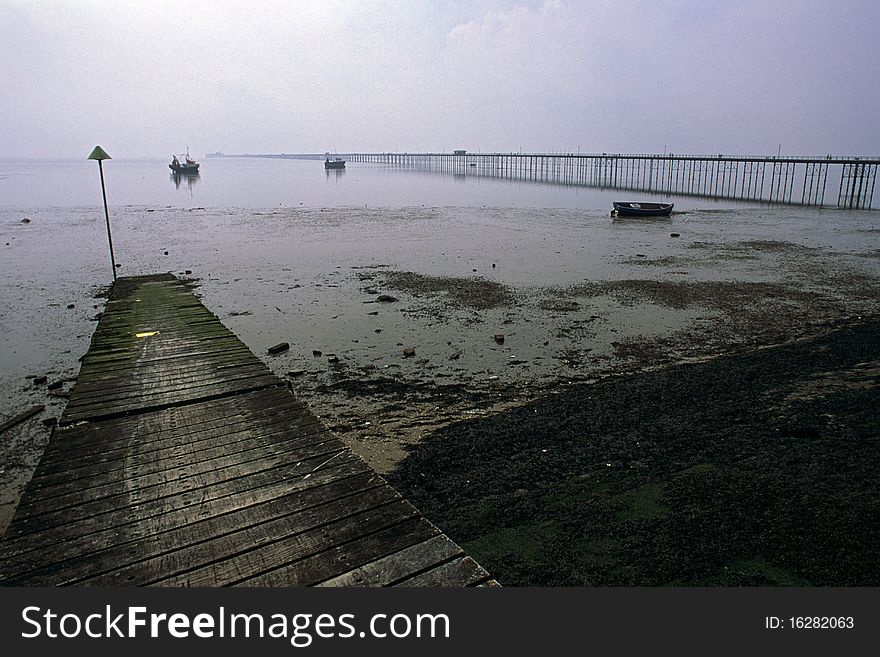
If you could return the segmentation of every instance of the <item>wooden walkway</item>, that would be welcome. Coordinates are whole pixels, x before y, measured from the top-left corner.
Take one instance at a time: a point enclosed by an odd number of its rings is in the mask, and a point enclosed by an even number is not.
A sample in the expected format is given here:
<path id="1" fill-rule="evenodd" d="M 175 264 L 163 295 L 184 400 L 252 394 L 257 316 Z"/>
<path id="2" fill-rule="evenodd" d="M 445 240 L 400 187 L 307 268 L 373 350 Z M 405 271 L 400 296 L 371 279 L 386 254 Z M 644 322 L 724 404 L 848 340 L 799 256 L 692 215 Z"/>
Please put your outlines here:
<path id="1" fill-rule="evenodd" d="M 118 279 L 95 333 L 67 407 L 0 545 L 0 584 L 18 586 L 71 585 L 260 586 L 351 585 L 464 586 L 495 584 L 486 572 L 320 424 L 319 420 L 287 390 L 286 386 L 172 275 Z"/>

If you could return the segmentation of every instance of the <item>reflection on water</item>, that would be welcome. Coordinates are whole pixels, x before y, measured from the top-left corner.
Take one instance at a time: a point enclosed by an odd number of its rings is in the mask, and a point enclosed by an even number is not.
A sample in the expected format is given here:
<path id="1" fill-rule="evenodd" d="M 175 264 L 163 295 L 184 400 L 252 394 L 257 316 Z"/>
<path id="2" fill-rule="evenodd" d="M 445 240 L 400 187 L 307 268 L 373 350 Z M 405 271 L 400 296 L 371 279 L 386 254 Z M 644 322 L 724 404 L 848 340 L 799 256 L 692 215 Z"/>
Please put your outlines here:
<path id="1" fill-rule="evenodd" d="M 170 179 L 174 184 L 176 189 L 180 189 L 182 183 L 184 183 L 192 196 L 193 187 L 200 181 L 200 175 L 198 171 L 191 173 L 173 171 L 170 175 Z"/>
<path id="2" fill-rule="evenodd" d="M 212 158 L 198 175 L 170 174 L 165 160 L 125 160 L 121 158 L 105 162 L 107 199 L 111 209 L 122 205 L 260 208 L 284 206 L 329 208 L 334 207 L 472 207 L 573 208 L 610 212 L 613 202 L 620 199 L 620 191 L 546 182 L 503 179 L 480 175 L 479 168 L 463 167 L 460 171 L 444 172 L 397 168 L 376 164 L 354 163 L 339 170 L 325 170 L 322 161 L 261 158 Z M 102 206 L 101 188 L 92 163 L 86 160 L 32 161 L 0 161 L 0 207 L 15 208 Z M 673 196 L 665 200 L 641 193 L 630 200 L 651 201 L 675 201 L 675 212 L 693 209 L 755 206 L 749 203 Z M 325 184 L 319 184 L 323 172 Z M 173 185 L 167 185 L 167 173 Z"/>
<path id="3" fill-rule="evenodd" d="M 332 177 L 338 185 L 341 178 L 343 178 L 345 174 L 345 168 L 327 169 L 325 167 L 325 179 L 329 181 Z"/>

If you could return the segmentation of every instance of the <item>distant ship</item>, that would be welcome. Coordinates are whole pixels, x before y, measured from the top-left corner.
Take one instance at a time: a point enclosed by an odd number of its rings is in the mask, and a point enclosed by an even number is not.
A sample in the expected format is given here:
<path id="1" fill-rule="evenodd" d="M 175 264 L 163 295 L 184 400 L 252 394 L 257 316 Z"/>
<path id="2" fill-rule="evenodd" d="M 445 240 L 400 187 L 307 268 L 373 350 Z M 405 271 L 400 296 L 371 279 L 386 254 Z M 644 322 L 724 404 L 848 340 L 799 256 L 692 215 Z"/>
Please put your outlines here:
<path id="1" fill-rule="evenodd" d="M 341 158 L 337 157 L 333 159 L 330 158 L 329 153 L 326 153 L 324 165 L 325 169 L 345 169 L 345 160 Z"/>
<path id="2" fill-rule="evenodd" d="M 198 172 L 199 168 L 199 163 L 191 159 L 188 151 L 184 157 L 184 161 L 182 164 L 177 155 L 172 155 L 172 160 L 168 167 L 177 174 L 193 174 Z"/>

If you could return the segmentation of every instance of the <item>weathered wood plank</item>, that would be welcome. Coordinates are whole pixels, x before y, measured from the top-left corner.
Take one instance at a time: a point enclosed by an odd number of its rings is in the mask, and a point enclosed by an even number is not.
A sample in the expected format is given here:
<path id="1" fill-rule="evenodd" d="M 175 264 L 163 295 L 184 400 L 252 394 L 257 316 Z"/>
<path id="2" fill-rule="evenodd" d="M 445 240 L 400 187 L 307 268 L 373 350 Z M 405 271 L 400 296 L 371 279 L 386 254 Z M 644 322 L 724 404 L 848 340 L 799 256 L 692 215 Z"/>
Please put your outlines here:
<path id="1" fill-rule="evenodd" d="M 418 517 L 418 512 L 406 500 L 399 500 L 353 515 L 349 515 L 319 527 L 320 531 L 304 531 L 292 534 L 248 552 L 240 553 L 179 575 L 153 582 L 165 586 L 200 586 L 233 585 L 255 577 L 253 585 L 302 585 L 309 582 L 308 573 L 278 572 L 272 577 L 274 584 L 265 584 L 259 577 L 268 572 L 277 571 L 280 564 L 289 564 L 284 568 L 294 568 L 295 562 L 356 539 L 368 532 L 374 532 L 401 524 L 406 520 Z"/>
<path id="2" fill-rule="evenodd" d="M 206 436 L 199 433 L 181 435 L 192 439 L 184 443 L 179 441 L 166 447 L 139 454 L 126 453 L 113 460 L 105 460 L 83 467 L 36 478 L 32 482 L 33 493 L 45 499 L 67 494 L 73 491 L 94 488 L 102 484 L 131 479 L 132 473 L 143 476 L 170 470 L 178 472 L 185 466 L 206 461 L 219 465 L 232 459 L 237 459 L 248 450 L 296 441 L 298 446 L 303 438 L 312 438 L 325 430 L 318 422 L 312 422 L 309 426 L 297 425 L 294 431 L 285 423 L 252 427 L 246 427 L 237 432 L 221 433 Z"/>
<path id="3" fill-rule="evenodd" d="M 1 433 L 18 424 L 41 412 L 46 407 L 43 405 L 35 405 L 30 408 L 16 415 L 0 424 L 0 433 Z"/>
<path id="4" fill-rule="evenodd" d="M 33 551 L 40 551 L 82 539 L 91 539 L 91 546 L 106 545 L 105 541 L 112 541 L 122 532 L 129 538 L 141 540 L 148 537 L 164 522 L 181 522 L 181 515 L 186 519 L 203 511 L 221 513 L 268 498 L 272 494 L 279 494 L 310 484 L 312 477 L 321 482 L 327 478 L 342 478 L 371 471 L 365 463 L 350 453 L 343 453 L 328 464 L 326 455 L 286 466 L 267 470 L 197 490 L 185 491 L 166 497 L 85 517 L 65 525 L 46 525 L 29 532 L 17 532 L 6 540 L 3 553 L 11 558 Z"/>
<path id="5" fill-rule="evenodd" d="M 217 444 L 233 443 L 247 435 L 257 435 L 261 432 L 273 433 L 285 429 L 298 432 L 310 432 L 314 426 L 319 424 L 319 420 L 310 414 L 302 413 L 298 415 L 266 415 L 262 426 L 255 426 L 255 418 L 238 416 L 227 420 L 226 424 L 215 422 L 187 424 L 185 431 L 181 431 L 175 435 L 168 431 L 140 435 L 157 439 L 140 441 L 129 439 L 108 442 L 105 450 L 99 440 L 81 444 L 81 450 L 48 454 L 33 478 L 32 485 L 43 486 L 57 479 L 70 479 L 85 476 L 89 469 L 111 468 L 114 461 L 127 460 L 133 462 L 138 459 L 155 459 L 181 452 L 187 448 L 180 446 L 180 437 L 185 435 L 192 444 L 193 451 L 198 451 L 203 441 L 218 440 Z"/>
<path id="6" fill-rule="evenodd" d="M 205 383 L 183 389 L 172 389 L 165 391 L 132 394 L 127 399 L 80 403 L 72 397 L 59 423 L 66 424 L 82 420 L 92 420 L 115 417 L 136 411 L 145 411 L 164 408 L 177 404 L 181 404 L 208 398 L 214 398 L 277 386 L 281 384 L 276 377 L 266 374 L 233 376 L 223 380 Z"/>
<path id="7" fill-rule="evenodd" d="M 125 473 L 124 481 L 99 482 L 95 487 L 77 488 L 64 494 L 45 499 L 37 492 L 31 493 L 26 489 L 19 507 L 21 513 L 16 515 L 32 527 L 48 523 L 70 522 L 85 516 L 166 496 L 180 490 L 192 490 L 249 473 L 282 465 L 293 459 L 314 458 L 336 454 L 344 448 L 325 429 L 304 439 L 303 442 L 320 441 L 306 446 L 295 442 L 278 444 L 252 449 L 233 455 L 207 461 L 187 464 L 176 469 L 141 475 L 137 469 Z"/>
<path id="8" fill-rule="evenodd" d="M 283 387 L 243 393 L 234 397 L 205 401 L 164 409 L 160 411 L 105 420 L 98 423 L 82 423 L 58 428 L 52 441 L 47 448 L 44 457 L 63 458 L 64 454 L 85 454 L 90 446 L 106 445 L 111 448 L 115 445 L 130 445 L 133 432 L 139 435 L 138 442 L 144 444 L 173 435 L 181 423 L 219 427 L 225 422 L 249 420 L 253 421 L 260 417 L 310 412 L 305 406 L 297 401 Z"/>
<path id="9" fill-rule="evenodd" d="M 441 586 L 450 587 L 458 587 L 475 586 L 489 579 L 488 574 L 470 557 L 464 556 L 440 565 L 428 571 L 399 582 L 394 586 L 413 587 L 420 587 L 424 586 L 437 587 Z"/>
<path id="10" fill-rule="evenodd" d="M 403 523 L 391 525 L 373 533 L 366 534 L 361 531 L 359 538 L 339 544 L 300 560 L 293 560 L 288 564 L 263 574 L 235 583 L 239 586 L 301 586 L 314 585 L 321 581 L 334 577 L 351 568 L 364 564 L 428 539 L 439 534 L 439 530 L 430 523 L 414 514 L 412 518 Z"/>
<path id="11" fill-rule="evenodd" d="M 429 539 L 388 555 L 342 574 L 317 584 L 321 587 L 377 586 L 388 586 L 439 565 L 463 554 L 462 549 L 444 535 L 440 534 Z"/>
<path id="12" fill-rule="evenodd" d="M 350 497 L 337 500 L 242 530 L 223 535 L 164 554 L 156 558 L 83 581 L 86 585 L 145 585 L 168 579 L 169 575 L 193 581 L 200 576 L 196 573 L 210 572 L 211 585 L 231 583 L 253 573 L 312 554 L 320 546 L 344 541 L 362 533 L 364 524 L 382 527 L 405 519 L 410 509 L 389 486 L 379 486 Z M 191 573 L 194 564 L 209 564 Z"/>
<path id="13" fill-rule="evenodd" d="M 19 585 L 37 586 L 49 584 L 95 583 L 97 577 L 127 585 L 137 583 L 125 573 L 137 572 L 140 579 L 148 579 L 157 573 L 167 575 L 168 554 L 183 549 L 195 550 L 194 546 L 214 537 L 227 535 L 225 541 L 233 551 L 243 551 L 254 546 L 254 536 L 261 531 L 270 536 L 276 533 L 271 527 L 264 529 L 259 525 L 275 522 L 291 526 L 295 523 L 289 516 L 312 509 L 314 515 L 327 513 L 328 504 L 335 502 L 342 508 L 355 508 L 349 498 L 360 494 L 362 498 L 372 488 L 387 488 L 375 473 L 361 473 L 351 477 L 339 477 L 337 473 L 319 473 L 312 479 L 289 482 L 283 493 L 276 486 L 275 495 L 246 505 L 243 498 L 235 499 L 236 506 L 231 508 L 222 500 L 210 505 L 187 509 L 188 513 L 177 512 L 172 519 L 164 515 L 155 517 L 150 526 L 139 527 L 139 536 L 129 540 L 126 527 L 118 528 L 121 536 L 103 536 L 105 543 L 95 544 L 93 536 L 84 537 L 74 544 L 73 549 L 65 543 L 49 557 L 44 552 L 30 552 L 8 567 L 20 572 L 30 568 L 28 574 L 14 582 Z M 0 563 L 0 577 L 6 565 Z M 264 489 L 257 492 L 262 497 Z"/>

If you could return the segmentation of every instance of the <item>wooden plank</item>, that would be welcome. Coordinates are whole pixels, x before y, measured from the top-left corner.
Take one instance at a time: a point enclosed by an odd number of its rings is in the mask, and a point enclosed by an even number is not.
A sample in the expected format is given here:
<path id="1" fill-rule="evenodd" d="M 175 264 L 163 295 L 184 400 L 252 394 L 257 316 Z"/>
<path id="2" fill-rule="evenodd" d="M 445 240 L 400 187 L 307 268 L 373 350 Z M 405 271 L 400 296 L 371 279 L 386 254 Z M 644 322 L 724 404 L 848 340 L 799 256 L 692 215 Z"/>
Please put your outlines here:
<path id="1" fill-rule="evenodd" d="M 94 402 L 88 400 L 81 403 L 72 396 L 59 423 L 66 424 L 82 420 L 93 420 L 116 417 L 136 411 L 142 412 L 169 407 L 173 405 L 211 398 L 216 398 L 281 385 L 280 381 L 272 375 L 265 374 L 231 376 L 225 379 L 203 383 L 182 389 L 171 389 L 134 394 L 119 400 L 113 399 Z"/>
<path id="2" fill-rule="evenodd" d="M 180 438 L 183 434 L 190 440 L 194 451 L 200 449 L 199 443 L 214 439 L 227 438 L 218 444 L 230 443 L 246 432 L 254 435 L 261 431 L 273 433 L 282 430 L 310 433 L 320 421 L 311 414 L 302 413 L 292 415 L 283 413 L 278 415 L 266 414 L 262 426 L 255 426 L 255 417 L 237 416 L 220 421 L 185 423 L 185 431 L 164 430 L 153 433 L 143 433 L 135 429 L 129 437 L 103 442 L 100 435 L 90 436 L 92 440 L 87 443 L 80 443 L 80 449 L 73 451 L 56 451 L 46 454 L 32 480 L 35 487 L 57 478 L 80 477 L 89 468 L 112 467 L 110 462 L 122 460 L 132 461 L 144 458 L 162 458 L 162 451 L 175 450 L 182 451 L 186 447 L 180 445 Z M 146 440 L 136 440 L 131 437 L 144 438 Z"/>
<path id="3" fill-rule="evenodd" d="M 191 582 L 196 581 L 200 573 L 210 573 L 209 580 L 212 586 L 231 583 L 251 574 L 314 552 L 317 546 L 335 541 L 342 542 L 348 537 L 362 533 L 362 524 L 384 526 L 404 520 L 411 509 L 389 486 L 378 486 L 351 497 L 332 501 L 317 507 L 268 521 L 262 524 L 208 539 L 146 561 L 82 581 L 86 585 L 120 586 L 145 585 L 172 578 L 184 578 Z M 209 564 L 194 571 L 193 564 Z"/>
<path id="4" fill-rule="evenodd" d="M 444 535 L 440 534 L 429 539 L 393 553 L 332 578 L 318 583 L 319 587 L 380 586 L 388 586 L 439 565 L 463 554 L 462 549 Z"/>
<path id="5" fill-rule="evenodd" d="M 322 468 L 318 467 L 328 459 L 324 456 L 284 467 L 271 469 L 196 491 L 185 491 L 166 497 L 85 517 L 78 521 L 62 525 L 48 525 L 27 533 L 16 533 L 5 541 L 4 557 L 15 558 L 28 552 L 60 549 L 58 545 L 70 543 L 79 539 L 91 539 L 90 546 L 107 545 L 103 541 L 110 540 L 122 533 L 128 538 L 140 540 L 148 538 L 164 517 L 169 522 L 179 522 L 180 514 L 185 518 L 200 514 L 204 510 L 208 513 L 222 513 L 266 499 L 269 494 L 279 494 L 302 487 L 313 477 L 320 482 L 327 478 L 341 478 L 372 471 L 359 459 L 348 453 L 343 453 L 340 457 Z"/>
<path id="6" fill-rule="evenodd" d="M 313 436 L 323 441 L 304 447 L 298 444 L 254 449 L 233 456 L 197 463 L 190 463 L 176 469 L 141 476 L 136 471 L 123 482 L 114 481 L 87 488 L 79 488 L 63 495 L 45 499 L 36 492 L 30 495 L 27 489 L 20 504 L 19 524 L 27 524 L 31 528 L 76 521 L 83 517 L 166 496 L 182 490 L 193 490 L 225 480 L 240 477 L 248 473 L 280 466 L 294 459 L 329 457 L 342 451 L 343 447 L 327 433 L 323 431 Z"/>
<path id="7" fill-rule="evenodd" d="M 428 571 L 399 582 L 394 586 L 415 587 L 429 586 L 434 587 L 442 586 L 447 587 L 464 587 L 477 585 L 489 579 L 488 574 L 470 557 L 464 556 L 440 565 Z"/>
<path id="8" fill-rule="evenodd" d="M 125 481 L 133 484 L 133 474 L 142 477 L 172 470 L 180 474 L 182 468 L 208 461 L 219 468 L 225 463 L 247 457 L 247 452 L 259 448 L 271 449 L 276 445 L 284 445 L 287 452 L 292 441 L 301 446 L 303 438 L 313 442 L 326 435 L 320 423 L 313 422 L 308 428 L 299 425 L 294 432 L 285 424 L 256 427 L 247 427 L 238 432 L 222 433 L 206 437 L 201 434 L 180 434 L 193 439 L 185 443 L 177 442 L 171 446 L 142 454 L 125 454 L 114 460 L 105 460 L 83 468 L 41 477 L 34 481 L 33 492 L 45 500 L 77 491 L 91 490 L 101 485 Z"/>
<path id="9" fill-rule="evenodd" d="M 252 419 L 245 419 L 228 425 L 228 432 L 221 427 L 203 428 L 199 426 L 187 427 L 188 431 L 182 431 L 176 435 L 143 443 L 134 442 L 129 445 L 114 444 L 105 450 L 100 450 L 100 443 L 96 441 L 89 452 L 77 457 L 66 453 L 51 459 L 33 476 L 31 486 L 38 488 L 44 488 L 99 474 L 103 471 L 119 467 L 123 464 L 134 465 L 149 461 L 160 461 L 164 459 L 180 459 L 186 456 L 225 445 L 232 447 L 237 443 L 254 438 L 258 439 L 262 436 L 273 436 L 285 432 L 298 435 L 310 435 L 323 427 L 314 416 L 303 415 L 290 419 L 284 417 L 270 418 L 261 426 L 254 426 Z M 185 436 L 189 442 L 182 443 L 180 437 Z"/>
<path id="10" fill-rule="evenodd" d="M 45 406 L 43 405 L 35 405 L 30 408 L 16 415 L 0 424 L 0 434 L 9 429 L 37 414 L 44 410 Z"/>
<path id="11" fill-rule="evenodd" d="M 415 544 L 420 543 L 440 533 L 436 527 L 422 518 L 415 516 L 405 522 L 385 527 L 373 533 L 362 533 L 351 541 L 339 544 L 300 560 L 293 560 L 288 564 L 257 576 L 235 583 L 240 586 L 301 586 L 314 585 L 321 581 L 334 577 L 351 568 L 377 559 Z"/>
<path id="12" fill-rule="evenodd" d="M 204 401 L 170 408 L 155 412 L 104 420 L 98 423 L 81 423 L 71 426 L 59 427 L 56 431 L 56 437 L 47 448 L 45 455 L 61 458 L 66 453 L 79 455 L 85 453 L 89 446 L 106 444 L 110 449 L 115 445 L 131 445 L 133 434 L 139 434 L 138 443 L 148 444 L 155 436 L 157 440 L 174 434 L 180 424 L 203 425 L 208 429 L 221 426 L 227 421 L 248 419 L 253 420 L 266 416 L 274 417 L 288 413 L 310 413 L 305 405 L 298 402 L 283 387 L 258 391 L 252 391 L 228 398 Z"/>
<path id="13" fill-rule="evenodd" d="M 296 586 L 308 583 L 308 572 L 296 572 L 294 563 L 358 538 L 369 532 L 374 532 L 401 524 L 405 521 L 418 517 L 418 513 L 407 501 L 399 500 L 353 515 L 349 515 L 328 524 L 308 527 L 313 531 L 300 531 L 247 552 L 231 555 L 225 559 L 155 582 L 164 586 L 204 586 L 231 585 L 253 580 L 253 585 L 275 585 Z M 266 583 L 261 576 L 268 572 L 276 572 L 275 576 L 268 576 L 274 583 Z M 283 571 L 277 567 L 282 564 L 288 564 Z M 192 562 L 187 562 L 186 567 L 192 568 Z M 321 558 L 318 564 L 307 562 L 307 566 L 320 564 Z"/>
<path id="14" fill-rule="evenodd" d="M 162 515 L 154 518 L 151 526 L 141 528 L 137 538 L 127 541 L 126 528 L 122 528 L 121 536 L 104 536 L 105 543 L 96 545 L 92 536 L 82 538 L 72 548 L 65 543 L 48 557 L 44 551 L 27 553 L 22 558 L 8 566 L 18 572 L 28 570 L 27 575 L 12 582 L 17 585 L 38 586 L 48 584 L 70 584 L 101 577 L 108 581 L 118 581 L 127 585 L 155 577 L 156 568 L 163 574 L 168 574 L 167 565 L 171 553 L 223 535 L 237 552 L 253 547 L 254 535 L 264 530 L 259 526 L 273 521 L 294 524 L 289 517 L 297 513 L 325 513 L 328 503 L 337 502 L 344 508 L 354 508 L 349 497 L 364 494 L 374 488 L 387 488 L 375 473 L 363 472 L 352 477 L 341 477 L 331 472 L 305 481 L 301 479 L 288 485 L 285 492 L 247 505 L 237 499 L 235 508 L 215 503 L 214 508 L 194 508 L 189 514 L 175 513 L 173 520 Z M 136 577 L 127 580 L 130 573 L 137 573 Z M 273 531 L 265 530 L 271 536 Z"/>

